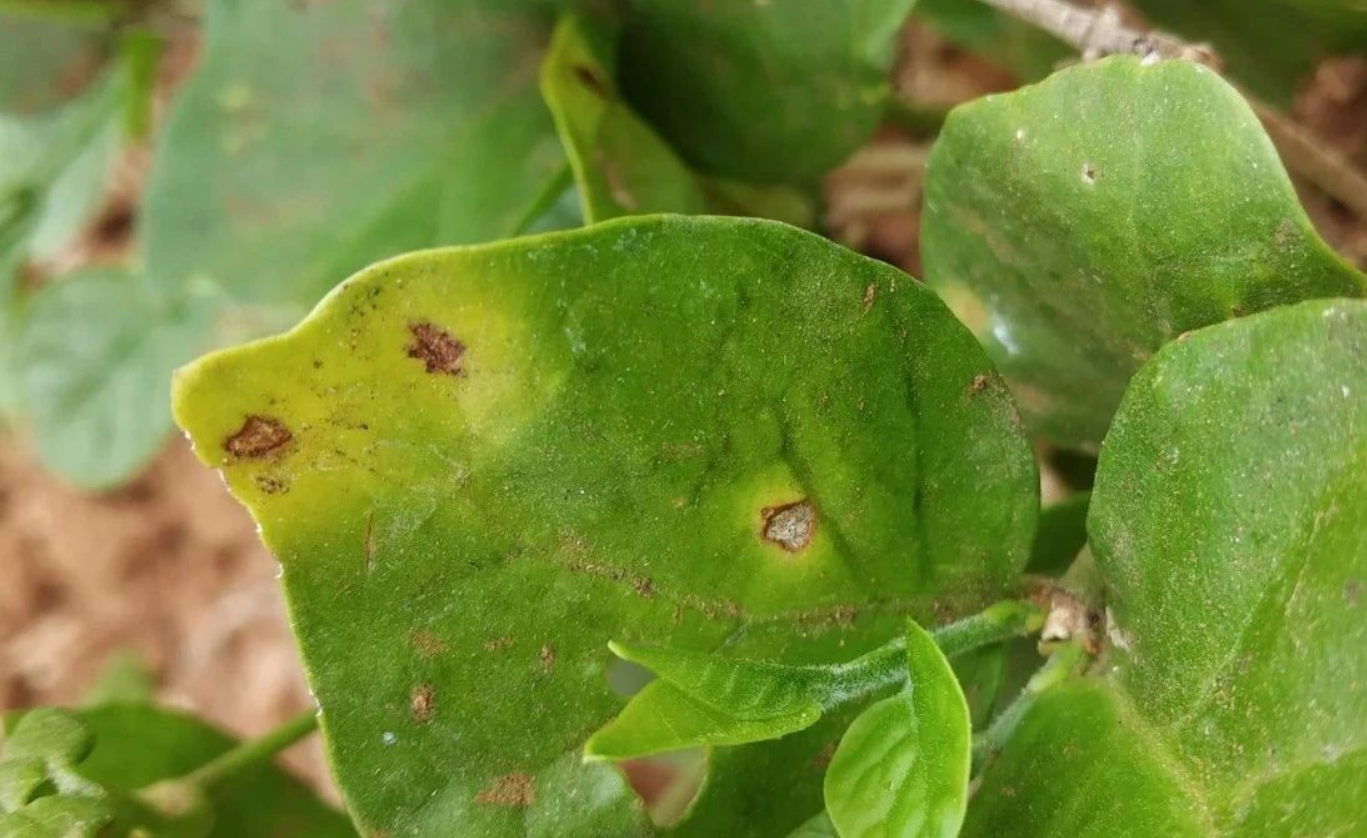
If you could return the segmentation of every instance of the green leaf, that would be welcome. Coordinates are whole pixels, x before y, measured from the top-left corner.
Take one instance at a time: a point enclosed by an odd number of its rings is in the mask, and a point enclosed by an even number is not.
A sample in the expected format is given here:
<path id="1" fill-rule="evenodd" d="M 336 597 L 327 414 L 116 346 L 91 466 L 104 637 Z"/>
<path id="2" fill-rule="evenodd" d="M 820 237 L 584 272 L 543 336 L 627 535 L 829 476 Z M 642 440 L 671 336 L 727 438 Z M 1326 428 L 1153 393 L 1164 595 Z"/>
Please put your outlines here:
<path id="1" fill-rule="evenodd" d="M 826 774 L 824 795 L 829 815 L 842 838 L 938 838 L 957 834 L 967 806 L 972 737 L 968 706 L 951 666 L 929 633 L 909 620 L 907 631 L 907 652 L 910 681 L 907 690 L 872 705 L 848 728 Z"/>
<path id="2" fill-rule="evenodd" d="M 129 794 L 162 781 L 184 776 L 235 746 L 238 741 L 203 721 L 171 710 L 145 705 L 114 704 L 84 709 L 78 715 L 94 736 L 94 748 L 78 769 L 82 776 L 118 793 Z M 356 834 L 347 817 L 325 804 L 302 783 L 274 765 L 262 764 L 247 768 L 218 785 L 206 795 L 212 814 L 212 826 L 206 834 L 207 838 L 243 838 L 247 836 L 319 838 L 353 838 Z"/>
<path id="3" fill-rule="evenodd" d="M 0 53 L 0 111 L 15 117 L 33 116 L 49 112 L 70 100 L 73 93 L 72 86 L 97 74 L 110 54 L 108 39 L 102 32 L 46 20 L 27 19 L 0 13 L 0 42 L 6 46 Z"/>
<path id="4" fill-rule="evenodd" d="M 601 759 L 625 759 L 701 745 L 735 745 L 776 738 L 809 727 L 821 717 L 831 680 L 831 669 L 822 667 L 801 667 L 726 658 L 710 654 L 663 648 L 638 647 L 613 642 L 609 646 L 618 657 L 644 666 L 661 677 L 638 693 L 619 716 L 591 737 L 585 747 L 586 757 Z"/>
<path id="5" fill-rule="evenodd" d="M 795 665 L 847 660 L 887 640 L 906 615 L 971 613 L 1010 586 L 1025 561 L 1037 511 L 1037 474 L 1009 397 L 975 342 L 934 296 L 895 270 L 783 225 L 740 219 L 666 217 L 625 220 L 493 246 L 432 251 L 382 263 L 344 283 L 306 322 L 285 336 L 209 357 L 178 374 L 174 410 L 205 462 L 221 469 L 282 563 L 296 630 L 319 702 L 337 779 L 364 829 L 410 835 L 523 836 L 525 824 L 555 811 L 570 830 L 591 800 L 624 812 L 630 793 L 572 796 L 546 779 L 550 767 L 577 782 L 619 788 L 610 765 L 580 765 L 579 749 L 622 705 L 606 684 L 607 640 L 673 645 Z M 777 814 L 787 832 L 820 807 L 819 783 L 801 782 L 806 801 Z M 808 767 L 830 739 L 803 740 L 806 756 L 790 755 L 772 781 Z"/>
<path id="6" fill-rule="evenodd" d="M 116 811 L 101 787 L 82 778 L 74 769 L 91 751 L 92 737 L 84 725 L 68 713 L 55 710 L 38 710 L 26 714 L 0 741 L 0 826 L 6 835 L 17 835 L 26 838 L 60 838 L 90 836 L 113 820 Z"/>
<path id="7" fill-rule="evenodd" d="M 1027 572 L 1055 577 L 1063 575 L 1072 564 L 1087 543 L 1086 522 L 1091 497 L 1090 492 L 1080 492 L 1042 509 Z"/>
<path id="8" fill-rule="evenodd" d="M 114 270 L 94 267 L 46 284 L 31 300 L 16 339 L 15 360 L 22 402 L 42 463 L 80 485 L 95 488 L 114 485 L 146 464 L 161 447 L 170 423 L 170 406 L 162 394 L 173 369 L 193 356 L 204 344 L 212 300 L 197 297 L 178 304 L 158 297 L 143 278 Z"/>
<path id="9" fill-rule="evenodd" d="M 1035 26 L 979 0 L 917 0 L 914 16 L 929 23 L 941 34 L 955 43 L 1011 71 L 1022 81 L 1033 81 L 1049 75 L 1064 61 L 1076 57 L 1072 49 Z"/>
<path id="10" fill-rule="evenodd" d="M 155 695 L 155 682 L 146 665 L 136 652 L 127 649 L 112 654 L 105 663 L 96 681 L 86 692 L 81 702 L 86 706 L 94 707 L 106 704 L 151 704 Z"/>
<path id="11" fill-rule="evenodd" d="M 193 277 L 218 286 L 229 299 L 240 304 L 280 306 L 300 316 L 341 277 L 376 259 L 422 247 L 494 239 L 508 234 L 563 163 L 553 126 L 536 89 L 536 73 L 549 24 L 540 4 L 499 0 L 415 0 L 378 13 L 363 3 L 242 3 L 219 0 L 208 4 L 206 51 L 168 119 L 146 197 L 144 242 L 149 278 L 165 294 L 175 294 Z"/>
<path id="12" fill-rule="evenodd" d="M 1337 53 L 1360 53 L 1367 44 L 1367 21 L 1358 0 L 1264 0 L 1253 14 L 1241 0 L 1207 0 L 1197 3 L 1180 0 L 1135 0 L 1134 5 L 1156 25 L 1192 41 L 1212 44 L 1232 76 L 1279 103 L 1289 103 L 1304 77 L 1319 59 Z"/>
<path id="13" fill-rule="evenodd" d="M 803 226 L 812 223 L 814 212 L 811 202 L 801 191 L 787 187 L 746 185 L 700 177 L 646 124 L 619 95 L 615 64 L 616 32 L 579 14 L 566 14 L 558 25 L 542 69 L 541 86 L 573 167 L 586 220 L 592 222 L 627 215 L 661 212 L 767 215 Z"/>
<path id="14" fill-rule="evenodd" d="M 1367 556 L 1367 386 L 1367 302 L 1340 300 L 1303 303 L 1204 329 L 1164 348 L 1133 380 L 1100 459 L 1089 524 L 1093 553 L 1110 591 L 1113 680 L 1042 701 L 984 780 L 966 836 L 1000 835 L 1004 824 L 1019 836 L 1183 835 L 1258 838 L 1360 834 L 1367 828 L 1367 727 L 1366 612 L 1362 601 Z M 1039 788 L 1046 778 L 1068 777 L 1054 793 Z"/>
<path id="15" fill-rule="evenodd" d="M 839 838 L 828 814 L 823 812 L 801 826 L 787 837 L 789 838 Z"/>
<path id="16" fill-rule="evenodd" d="M 631 0 L 621 46 L 620 75 L 627 100 L 688 160 L 704 172 L 758 182 L 810 182 L 839 164 L 867 140 L 879 123 L 891 91 L 888 81 L 898 36 L 915 0 L 848 0 L 844 2 L 700 3 L 695 0 Z"/>
<path id="17" fill-rule="evenodd" d="M 1064 447 L 1097 448 L 1131 375 L 1162 343 L 1193 329 L 1285 303 L 1326 296 L 1361 296 L 1367 281 L 1329 249 L 1313 230 L 1270 143 L 1241 96 L 1213 73 L 1197 65 L 1176 61 L 1147 66 L 1134 58 L 1118 57 L 1060 72 L 1040 85 L 967 105 L 953 112 L 929 159 L 923 237 L 926 279 L 979 336 L 1011 385 L 1031 426 Z"/>

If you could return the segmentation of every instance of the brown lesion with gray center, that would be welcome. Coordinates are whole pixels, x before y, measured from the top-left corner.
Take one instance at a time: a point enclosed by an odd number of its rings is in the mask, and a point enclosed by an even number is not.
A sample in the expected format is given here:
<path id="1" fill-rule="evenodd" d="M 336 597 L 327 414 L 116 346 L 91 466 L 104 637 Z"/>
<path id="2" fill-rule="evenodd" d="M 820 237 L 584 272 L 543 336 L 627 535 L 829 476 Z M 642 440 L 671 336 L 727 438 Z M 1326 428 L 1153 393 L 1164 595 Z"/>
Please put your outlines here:
<path id="1" fill-rule="evenodd" d="M 279 453 L 292 441 L 293 436 L 289 429 L 280 421 L 274 418 L 260 415 L 248 415 L 240 429 L 225 439 L 223 445 L 224 449 L 235 458 L 248 459 L 259 459 Z"/>
<path id="2" fill-rule="evenodd" d="M 424 321 L 410 324 L 409 330 L 414 339 L 406 349 L 407 357 L 422 361 L 428 374 L 445 374 L 463 378 L 466 374 L 464 366 L 467 349 L 466 345 L 454 337 L 449 332 L 430 322 Z"/>
<path id="3" fill-rule="evenodd" d="M 774 544 L 791 553 L 799 552 L 808 546 L 814 537 L 817 526 L 817 514 L 814 506 L 806 498 L 787 504 L 764 508 L 761 513 L 763 523 L 761 532 L 763 539 Z"/>

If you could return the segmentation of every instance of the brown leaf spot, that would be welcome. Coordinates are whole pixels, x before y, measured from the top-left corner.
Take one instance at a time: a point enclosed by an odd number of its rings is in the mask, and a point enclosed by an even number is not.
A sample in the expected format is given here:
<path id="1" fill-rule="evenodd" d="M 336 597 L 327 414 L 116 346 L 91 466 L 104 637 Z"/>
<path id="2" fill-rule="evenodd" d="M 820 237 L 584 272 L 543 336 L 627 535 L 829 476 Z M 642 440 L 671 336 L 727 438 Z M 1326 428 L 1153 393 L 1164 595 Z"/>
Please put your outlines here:
<path id="1" fill-rule="evenodd" d="M 539 657 L 541 666 L 544 672 L 548 672 L 554 667 L 556 658 L 556 652 L 554 646 L 544 644 L 541 648 Z"/>
<path id="2" fill-rule="evenodd" d="M 409 644 L 421 658 L 431 658 L 444 653 L 448 648 L 448 644 L 429 629 L 424 628 L 412 630 L 409 636 Z"/>
<path id="3" fill-rule="evenodd" d="M 1345 583 L 1343 587 L 1343 595 L 1345 600 L 1350 607 L 1357 607 L 1362 603 L 1364 584 L 1361 579 L 1352 579 Z"/>
<path id="4" fill-rule="evenodd" d="M 464 378 L 464 358 L 467 347 L 445 330 L 429 322 L 410 323 L 409 329 L 414 338 L 412 343 L 407 347 L 407 356 L 423 362 L 427 373 L 432 374 L 445 374 Z"/>
<path id="5" fill-rule="evenodd" d="M 978 374 L 973 378 L 968 391 L 970 395 L 976 395 L 986 390 L 990 383 L 989 377 L 984 374 Z"/>
<path id="6" fill-rule="evenodd" d="M 474 799 L 476 803 L 499 806 L 525 808 L 534 804 L 536 795 L 532 776 L 524 773 L 512 773 L 497 778 L 485 789 L 477 794 Z"/>
<path id="7" fill-rule="evenodd" d="M 282 494 L 289 492 L 290 484 L 287 478 L 278 475 L 264 474 L 260 474 L 253 477 L 253 481 L 262 492 L 268 494 Z"/>
<path id="8" fill-rule="evenodd" d="M 503 650 L 511 646 L 513 642 L 511 637 L 506 636 L 487 640 L 484 644 L 485 651 L 494 652 Z"/>
<path id="9" fill-rule="evenodd" d="M 410 698 L 410 710 L 413 721 L 418 724 L 425 724 L 431 720 L 436 710 L 435 689 L 429 684 L 423 684 L 413 687 Z"/>
<path id="10" fill-rule="evenodd" d="M 867 287 L 863 296 L 862 307 L 864 312 L 868 312 L 871 308 L 874 302 L 876 296 L 877 288 L 876 284 L 870 283 Z"/>
<path id="11" fill-rule="evenodd" d="M 596 95 L 603 98 L 609 98 L 608 86 L 595 67 L 585 64 L 579 64 L 574 67 L 575 77 L 587 88 Z"/>
<path id="12" fill-rule="evenodd" d="M 816 510 L 808 500 L 805 499 L 774 507 L 766 507 L 761 512 L 763 522 L 762 535 L 765 540 L 775 543 L 787 551 L 797 553 L 809 545 L 815 533 L 817 522 Z"/>
<path id="13" fill-rule="evenodd" d="M 655 589 L 653 583 L 649 578 L 637 576 L 632 578 L 632 588 L 641 596 L 648 599 L 655 597 Z"/>
<path id="14" fill-rule="evenodd" d="M 252 459 L 265 457 L 280 452 L 293 438 L 292 433 L 278 419 L 257 415 L 249 415 L 239 430 L 224 440 L 223 447 L 233 457 Z"/>

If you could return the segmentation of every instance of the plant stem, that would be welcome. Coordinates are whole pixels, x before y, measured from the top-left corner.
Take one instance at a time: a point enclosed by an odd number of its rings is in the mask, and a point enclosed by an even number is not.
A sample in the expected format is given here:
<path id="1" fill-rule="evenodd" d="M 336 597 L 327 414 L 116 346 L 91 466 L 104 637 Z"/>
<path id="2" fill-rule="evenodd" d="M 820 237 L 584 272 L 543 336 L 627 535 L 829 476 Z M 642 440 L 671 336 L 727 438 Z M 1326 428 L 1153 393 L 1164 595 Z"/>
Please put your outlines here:
<path id="1" fill-rule="evenodd" d="M 980 648 L 1039 631 L 1045 621 L 1045 612 L 1037 605 L 1027 600 L 1010 600 L 997 603 L 977 614 L 935 630 L 932 635 L 946 657 L 952 658 Z M 906 682 L 909 677 L 906 656 L 906 636 L 900 635 L 881 647 L 832 670 L 827 702 L 829 708 L 861 698 L 890 686 Z"/>
<path id="2" fill-rule="evenodd" d="M 973 749 L 973 765 L 976 772 L 1001 750 L 1014 733 L 1020 721 L 1043 693 L 1072 677 L 1079 671 L 1089 658 L 1084 648 L 1076 643 L 1067 643 L 1057 649 L 1029 680 L 1019 696 L 991 723 L 987 730 L 975 737 Z"/>
<path id="3" fill-rule="evenodd" d="M 219 756 L 182 778 L 179 782 L 194 786 L 203 791 L 211 788 L 260 762 L 271 759 L 277 754 L 306 737 L 316 730 L 318 723 L 316 711 L 309 710 L 290 720 L 259 738 L 243 743 Z"/>
<path id="4" fill-rule="evenodd" d="M 1095 10 L 1078 7 L 1065 0 L 980 0 L 985 4 L 1040 28 L 1076 49 L 1088 60 L 1115 54 L 1134 54 L 1143 57 L 1192 60 L 1220 70 L 1220 59 L 1208 46 L 1187 43 L 1167 33 L 1155 32 L 1144 33 L 1125 27 L 1113 8 Z M 1288 168 L 1354 212 L 1359 218 L 1367 219 L 1367 176 L 1343 156 L 1319 143 L 1315 137 L 1275 109 L 1240 88 L 1241 93 L 1264 126 Z"/>

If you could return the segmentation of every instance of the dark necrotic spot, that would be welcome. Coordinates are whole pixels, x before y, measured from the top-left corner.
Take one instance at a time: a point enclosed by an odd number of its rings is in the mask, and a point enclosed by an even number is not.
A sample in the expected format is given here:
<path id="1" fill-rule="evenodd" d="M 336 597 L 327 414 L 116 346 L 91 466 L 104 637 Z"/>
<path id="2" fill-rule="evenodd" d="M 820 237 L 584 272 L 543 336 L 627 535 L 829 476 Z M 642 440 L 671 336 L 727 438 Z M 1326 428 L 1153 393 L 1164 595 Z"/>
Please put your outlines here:
<path id="1" fill-rule="evenodd" d="M 762 538 L 778 545 L 789 552 L 797 552 L 809 545 L 815 533 L 817 518 L 815 509 L 809 501 L 803 500 L 775 507 L 766 507 L 761 512 L 763 523 Z"/>
<path id="2" fill-rule="evenodd" d="M 413 337 L 413 341 L 407 348 L 407 356 L 423 362 L 427 373 L 451 375 L 461 377 L 465 375 L 463 363 L 467 347 L 448 332 L 429 322 L 418 322 L 410 325 L 409 329 Z"/>
<path id="3" fill-rule="evenodd" d="M 224 449 L 234 457 L 245 458 L 260 458 L 279 452 L 292 440 L 292 434 L 284 424 L 274 418 L 257 415 L 249 415 L 239 430 L 224 440 Z"/>
<path id="4" fill-rule="evenodd" d="M 592 92 L 602 98 L 608 98 L 608 92 L 606 84 L 599 74 L 596 68 L 583 64 L 574 66 L 574 72 L 579 81 Z"/>

